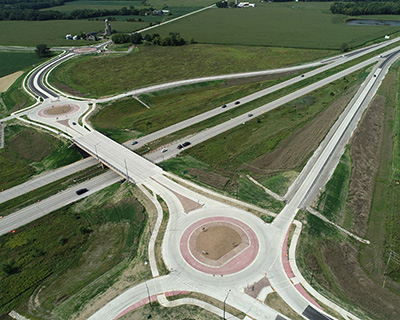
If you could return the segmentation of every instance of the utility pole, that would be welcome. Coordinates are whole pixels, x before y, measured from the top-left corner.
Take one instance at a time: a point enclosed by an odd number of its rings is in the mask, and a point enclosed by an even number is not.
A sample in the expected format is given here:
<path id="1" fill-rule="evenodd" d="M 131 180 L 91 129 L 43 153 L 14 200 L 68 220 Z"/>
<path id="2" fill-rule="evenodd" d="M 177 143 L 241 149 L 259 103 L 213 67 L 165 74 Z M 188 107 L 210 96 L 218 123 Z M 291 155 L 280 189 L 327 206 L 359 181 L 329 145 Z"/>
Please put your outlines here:
<path id="1" fill-rule="evenodd" d="M 231 292 L 231 290 L 230 288 L 224 300 L 223 311 L 223 319 L 226 320 L 225 314 L 226 312 L 225 313 L 226 305 L 226 301 L 230 292 Z"/>

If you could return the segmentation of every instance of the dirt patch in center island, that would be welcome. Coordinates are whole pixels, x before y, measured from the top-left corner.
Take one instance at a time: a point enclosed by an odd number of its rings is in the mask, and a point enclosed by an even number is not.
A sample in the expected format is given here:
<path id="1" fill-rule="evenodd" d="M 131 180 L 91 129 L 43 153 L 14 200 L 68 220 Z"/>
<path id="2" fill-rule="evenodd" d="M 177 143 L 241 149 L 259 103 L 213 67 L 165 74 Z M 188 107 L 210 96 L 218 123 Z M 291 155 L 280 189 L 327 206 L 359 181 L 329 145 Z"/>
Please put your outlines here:
<path id="1" fill-rule="evenodd" d="M 225 226 L 209 226 L 211 227 L 204 226 L 201 233 L 197 236 L 196 243 L 196 247 L 199 252 L 206 255 L 208 259 L 214 260 L 218 260 L 223 256 L 242 243 L 242 238 L 236 231 L 229 227 Z"/>
<path id="2" fill-rule="evenodd" d="M 44 114 L 51 115 L 61 115 L 69 113 L 72 109 L 73 108 L 69 105 L 62 105 L 64 106 L 59 106 L 50 108 L 45 110 L 44 113 Z"/>

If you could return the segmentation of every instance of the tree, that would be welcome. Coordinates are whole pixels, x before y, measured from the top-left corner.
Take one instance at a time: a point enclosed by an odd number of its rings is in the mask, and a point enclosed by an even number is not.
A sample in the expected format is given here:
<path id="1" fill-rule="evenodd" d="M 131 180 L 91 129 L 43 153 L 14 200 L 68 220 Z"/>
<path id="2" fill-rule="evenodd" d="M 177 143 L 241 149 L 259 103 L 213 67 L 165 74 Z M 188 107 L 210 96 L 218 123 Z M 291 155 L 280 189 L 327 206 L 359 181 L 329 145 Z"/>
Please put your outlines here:
<path id="1" fill-rule="evenodd" d="M 228 2 L 223 0 L 218 2 L 217 1 L 216 6 L 219 8 L 227 8 L 228 6 Z"/>
<path id="2" fill-rule="evenodd" d="M 131 35 L 131 42 L 134 44 L 138 44 L 142 43 L 142 41 L 143 39 L 141 34 L 139 33 L 135 33 Z"/>
<path id="3" fill-rule="evenodd" d="M 38 45 L 37 46 L 35 51 L 36 53 L 39 57 L 49 57 L 51 55 L 50 48 L 45 44 L 40 44 Z"/>
<path id="4" fill-rule="evenodd" d="M 342 42 L 341 48 L 340 48 L 342 52 L 348 52 L 350 49 L 348 44 L 344 42 L 343 44 Z"/>

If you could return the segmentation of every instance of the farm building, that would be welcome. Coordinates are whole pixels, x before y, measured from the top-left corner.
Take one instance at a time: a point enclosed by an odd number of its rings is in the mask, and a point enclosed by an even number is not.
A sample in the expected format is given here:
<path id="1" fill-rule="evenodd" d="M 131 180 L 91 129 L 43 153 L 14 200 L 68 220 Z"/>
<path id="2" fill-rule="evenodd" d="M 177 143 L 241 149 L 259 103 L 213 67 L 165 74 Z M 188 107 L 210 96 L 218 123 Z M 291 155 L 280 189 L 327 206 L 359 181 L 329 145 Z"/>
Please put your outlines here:
<path id="1" fill-rule="evenodd" d="M 236 6 L 239 8 L 254 7 L 255 7 L 255 4 L 253 3 L 245 2 L 241 2 Z"/>

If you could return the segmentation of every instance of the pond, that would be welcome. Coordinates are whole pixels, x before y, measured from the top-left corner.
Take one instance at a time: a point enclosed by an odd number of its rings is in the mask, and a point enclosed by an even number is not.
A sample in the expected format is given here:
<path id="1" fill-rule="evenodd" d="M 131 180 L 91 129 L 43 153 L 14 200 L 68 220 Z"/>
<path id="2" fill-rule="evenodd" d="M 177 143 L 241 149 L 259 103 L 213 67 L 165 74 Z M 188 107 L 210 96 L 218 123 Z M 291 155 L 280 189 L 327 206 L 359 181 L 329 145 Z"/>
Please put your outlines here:
<path id="1" fill-rule="evenodd" d="M 400 19 L 399 21 L 393 20 L 385 20 L 367 19 L 349 19 L 344 23 L 347 25 L 353 25 L 372 26 L 400 26 Z"/>

